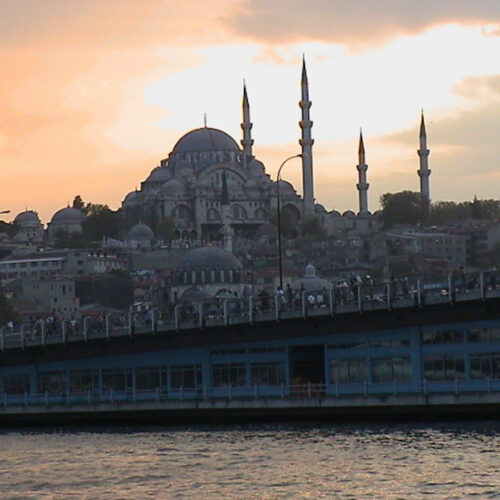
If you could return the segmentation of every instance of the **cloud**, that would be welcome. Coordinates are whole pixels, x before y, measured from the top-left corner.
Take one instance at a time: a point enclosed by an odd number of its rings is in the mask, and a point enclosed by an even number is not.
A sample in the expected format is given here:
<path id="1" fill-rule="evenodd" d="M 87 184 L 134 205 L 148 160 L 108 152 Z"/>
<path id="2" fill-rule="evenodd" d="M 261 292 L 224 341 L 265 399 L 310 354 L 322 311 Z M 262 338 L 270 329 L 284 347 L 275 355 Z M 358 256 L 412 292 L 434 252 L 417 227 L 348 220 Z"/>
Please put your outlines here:
<path id="1" fill-rule="evenodd" d="M 500 23 L 500 3 L 496 0 L 382 0 L 283 0 L 279 2 L 272 0 L 242 0 L 234 11 L 226 19 L 226 24 L 240 35 L 267 43 L 291 43 L 307 41 L 324 41 L 346 45 L 355 49 L 364 48 L 370 45 L 386 42 L 399 36 L 419 33 L 438 24 L 457 23 L 466 25 L 491 24 Z"/>

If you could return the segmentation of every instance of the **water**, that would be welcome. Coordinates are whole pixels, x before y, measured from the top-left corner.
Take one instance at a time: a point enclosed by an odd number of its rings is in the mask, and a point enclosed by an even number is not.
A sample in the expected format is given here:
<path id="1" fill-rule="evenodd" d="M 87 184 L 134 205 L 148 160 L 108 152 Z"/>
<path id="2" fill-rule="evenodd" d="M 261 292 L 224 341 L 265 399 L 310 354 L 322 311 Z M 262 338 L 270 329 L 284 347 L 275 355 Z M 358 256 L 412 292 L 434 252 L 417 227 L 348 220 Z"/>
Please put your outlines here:
<path id="1" fill-rule="evenodd" d="M 93 499 L 198 498 L 206 499 L 255 498 L 271 499 L 366 498 L 462 498 L 467 497 L 500 498 L 500 423 L 471 422 L 458 424 L 380 425 L 255 425 L 227 427 L 164 427 L 132 428 L 5 430 L 0 433 L 0 497 L 11 499 L 36 499 L 83 498 Z"/>

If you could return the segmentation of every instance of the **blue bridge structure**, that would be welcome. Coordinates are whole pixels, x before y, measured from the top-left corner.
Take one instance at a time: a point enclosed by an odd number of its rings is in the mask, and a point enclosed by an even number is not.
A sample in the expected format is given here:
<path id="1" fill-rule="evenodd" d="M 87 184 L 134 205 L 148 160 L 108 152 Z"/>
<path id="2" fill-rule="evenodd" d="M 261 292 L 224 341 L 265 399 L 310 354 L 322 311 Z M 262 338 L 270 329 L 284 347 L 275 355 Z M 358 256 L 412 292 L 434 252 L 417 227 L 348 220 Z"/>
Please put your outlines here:
<path id="1" fill-rule="evenodd" d="M 496 286 L 483 286 L 482 277 L 479 286 L 472 289 L 457 287 L 445 280 L 440 287 L 425 287 L 417 283 L 413 292 L 398 296 L 387 290 L 381 297 L 359 292 L 353 300 L 339 303 L 330 290 L 320 302 L 311 303 L 305 292 L 300 303 L 288 304 L 280 296 L 222 300 L 216 305 L 203 303 L 176 306 L 169 317 L 161 317 L 154 310 L 147 321 L 139 321 L 132 312 L 125 318 L 110 314 L 101 320 L 66 321 L 54 328 L 51 324 L 23 325 L 18 331 L 0 330 L 0 424 L 30 423 L 155 421 L 164 422 L 195 420 L 266 418 L 329 418 L 422 416 L 426 417 L 496 416 L 500 408 L 500 289 Z"/>

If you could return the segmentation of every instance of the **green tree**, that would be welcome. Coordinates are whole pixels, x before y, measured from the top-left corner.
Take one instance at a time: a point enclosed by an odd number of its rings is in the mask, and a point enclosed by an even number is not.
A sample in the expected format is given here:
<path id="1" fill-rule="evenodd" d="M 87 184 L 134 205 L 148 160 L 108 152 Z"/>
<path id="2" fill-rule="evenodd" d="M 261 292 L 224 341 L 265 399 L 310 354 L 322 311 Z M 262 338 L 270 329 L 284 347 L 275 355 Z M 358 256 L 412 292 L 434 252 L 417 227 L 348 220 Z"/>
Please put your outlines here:
<path id="1" fill-rule="evenodd" d="M 161 239 L 166 243 L 170 242 L 174 237 L 175 225 L 174 220 L 170 217 L 166 215 L 161 222 L 158 227 L 157 236 Z"/>
<path id="2" fill-rule="evenodd" d="M 119 236 L 124 224 L 123 216 L 120 212 L 111 210 L 107 205 L 99 204 L 92 204 L 90 203 L 85 206 L 86 217 L 82 224 L 83 234 L 84 238 L 88 241 L 100 241 L 105 236 L 115 238 Z"/>
<path id="3" fill-rule="evenodd" d="M 80 195 L 76 195 L 73 201 L 72 207 L 81 211 L 84 211 L 85 207 L 85 204 L 83 200 Z"/>
<path id="4" fill-rule="evenodd" d="M 327 231 L 321 223 L 318 217 L 313 216 L 309 216 L 302 221 L 300 225 L 300 234 L 303 239 L 311 241 L 316 241 L 325 240 L 327 237 Z"/>
<path id="5" fill-rule="evenodd" d="M 0 291 L 0 325 L 3 325 L 9 321 L 13 321 L 14 322 L 19 320 L 18 313 L 17 313 L 5 295 Z"/>
<path id="6" fill-rule="evenodd" d="M 286 210 L 281 209 L 280 225 L 281 227 L 281 235 L 286 238 L 292 239 L 298 237 L 298 226 L 296 222 L 295 218 L 291 212 Z M 277 210 L 276 210 L 271 214 L 269 222 L 277 227 L 278 223 Z"/>
<path id="7" fill-rule="evenodd" d="M 387 193 L 381 196 L 380 201 L 382 208 L 382 220 L 385 227 L 390 227 L 397 224 L 406 224 L 415 225 L 426 221 L 428 213 L 428 205 L 418 192 L 406 191 L 395 193 Z"/>

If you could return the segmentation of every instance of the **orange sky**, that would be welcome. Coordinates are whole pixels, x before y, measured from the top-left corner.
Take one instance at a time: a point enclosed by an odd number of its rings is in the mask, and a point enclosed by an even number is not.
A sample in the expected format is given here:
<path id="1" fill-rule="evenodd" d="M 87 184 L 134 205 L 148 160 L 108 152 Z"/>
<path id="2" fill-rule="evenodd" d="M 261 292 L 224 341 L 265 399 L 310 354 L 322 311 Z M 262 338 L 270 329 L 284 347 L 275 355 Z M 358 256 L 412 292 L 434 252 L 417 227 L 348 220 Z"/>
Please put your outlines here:
<path id="1" fill-rule="evenodd" d="M 37 210 L 44 221 L 79 194 L 86 200 L 119 207 L 123 197 L 143 180 L 187 130 L 201 126 L 206 111 L 209 125 L 225 130 L 239 141 L 242 80 L 246 78 L 251 105 L 256 154 L 273 176 L 281 160 L 299 151 L 298 140 L 300 58 L 306 52 L 311 90 L 316 198 L 328 209 L 356 208 L 356 156 L 359 127 L 364 126 L 371 208 L 376 210 L 379 196 L 384 192 L 418 188 L 417 127 L 421 107 L 426 109 L 433 200 L 499 197 L 500 178 L 498 133 L 500 113 L 500 3 L 496 0 L 419 0 L 350 0 L 280 0 L 191 1 L 133 0 L 15 0 L 0 0 L 0 210 L 11 209 L 9 220 L 25 208 Z M 299 166 L 290 164 L 285 175 L 301 191 Z"/>

